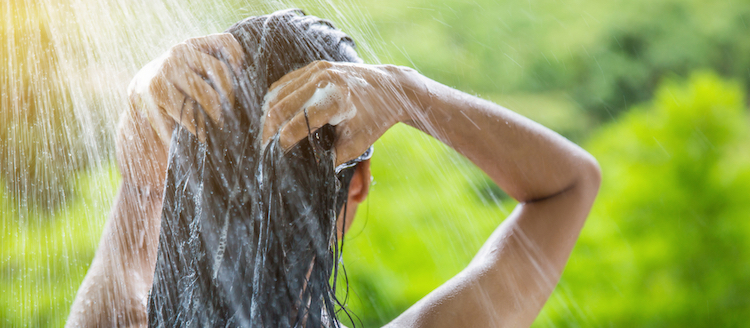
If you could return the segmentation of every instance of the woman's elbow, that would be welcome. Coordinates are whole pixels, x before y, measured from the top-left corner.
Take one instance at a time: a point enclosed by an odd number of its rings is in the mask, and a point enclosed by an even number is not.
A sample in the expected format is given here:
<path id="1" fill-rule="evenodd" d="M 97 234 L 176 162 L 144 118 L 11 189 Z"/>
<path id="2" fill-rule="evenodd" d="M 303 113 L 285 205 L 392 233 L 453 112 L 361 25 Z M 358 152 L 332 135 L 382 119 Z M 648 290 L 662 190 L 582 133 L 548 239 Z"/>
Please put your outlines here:
<path id="1" fill-rule="evenodd" d="M 584 200 L 592 204 L 598 193 L 601 184 L 602 176 L 601 168 L 597 160 L 592 155 L 587 152 L 586 151 L 579 165 L 579 178 L 577 184 L 576 184 L 581 190 Z"/>

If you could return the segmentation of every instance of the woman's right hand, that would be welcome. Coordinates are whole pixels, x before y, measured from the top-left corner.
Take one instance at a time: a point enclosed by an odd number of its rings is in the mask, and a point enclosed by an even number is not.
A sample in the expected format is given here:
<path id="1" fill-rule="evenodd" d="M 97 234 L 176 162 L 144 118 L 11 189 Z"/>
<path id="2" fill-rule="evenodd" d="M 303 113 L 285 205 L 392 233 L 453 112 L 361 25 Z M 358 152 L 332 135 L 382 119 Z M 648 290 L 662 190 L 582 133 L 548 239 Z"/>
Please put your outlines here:
<path id="1" fill-rule="evenodd" d="M 241 68 L 244 56 L 241 46 L 230 33 L 221 33 L 190 39 L 174 46 L 164 54 L 146 65 L 135 76 L 128 89 L 130 103 L 133 108 L 145 114 L 153 128 L 165 144 L 169 143 L 175 123 L 180 123 L 193 134 L 198 136 L 201 141 L 205 141 L 204 121 L 202 115 L 194 116 L 195 109 L 200 108 L 219 126 L 223 126 L 221 103 L 232 103 L 234 99 L 230 68 L 236 72 Z"/>

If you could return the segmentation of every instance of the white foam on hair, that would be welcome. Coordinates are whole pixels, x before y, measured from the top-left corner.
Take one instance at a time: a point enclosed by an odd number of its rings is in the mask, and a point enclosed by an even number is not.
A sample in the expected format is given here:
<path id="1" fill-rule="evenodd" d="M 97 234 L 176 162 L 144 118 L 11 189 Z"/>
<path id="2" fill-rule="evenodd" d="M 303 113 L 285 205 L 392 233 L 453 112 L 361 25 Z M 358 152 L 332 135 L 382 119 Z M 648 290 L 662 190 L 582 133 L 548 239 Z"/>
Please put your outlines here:
<path id="1" fill-rule="evenodd" d="M 269 102 L 274 99 L 275 99 L 278 94 L 281 90 L 281 89 L 293 81 L 288 81 L 273 89 L 268 91 L 264 97 L 262 108 L 263 114 L 262 120 L 264 121 L 267 113 L 269 109 Z"/>
<path id="2" fill-rule="evenodd" d="M 317 88 L 313 95 L 303 104 L 301 109 L 305 110 L 314 107 L 323 110 L 329 109 L 333 107 L 339 107 L 337 114 L 332 116 L 327 123 L 335 126 L 346 120 L 353 118 L 356 114 L 356 107 L 351 102 L 348 94 L 344 94 L 341 88 L 332 83 L 328 83 L 325 87 Z"/>
<path id="3" fill-rule="evenodd" d="M 351 100 L 351 96 L 350 92 L 344 92 L 340 87 L 333 83 L 329 82 L 326 86 L 317 88 L 313 94 L 300 108 L 297 113 L 303 110 L 307 110 L 311 107 L 315 107 L 321 110 L 327 110 L 335 106 L 339 107 L 338 112 L 329 119 L 327 123 L 334 126 L 351 119 L 357 114 L 357 109 Z M 264 98 L 264 102 L 262 108 L 263 112 L 263 116 L 261 120 L 261 126 L 265 126 L 265 120 L 268 115 L 270 101 L 274 100 L 277 96 L 281 89 L 292 81 L 289 81 L 267 92 Z M 359 77 L 349 77 L 346 81 L 351 89 L 363 89 L 369 85 L 366 80 Z"/>

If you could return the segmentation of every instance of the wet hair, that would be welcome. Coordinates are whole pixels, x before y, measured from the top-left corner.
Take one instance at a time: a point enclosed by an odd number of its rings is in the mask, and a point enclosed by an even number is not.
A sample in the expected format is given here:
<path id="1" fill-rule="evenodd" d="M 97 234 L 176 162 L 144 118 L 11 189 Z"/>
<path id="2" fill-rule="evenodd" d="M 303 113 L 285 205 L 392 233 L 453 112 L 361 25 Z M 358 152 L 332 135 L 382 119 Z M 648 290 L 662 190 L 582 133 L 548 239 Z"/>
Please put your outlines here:
<path id="1" fill-rule="evenodd" d="M 336 129 L 328 124 L 312 133 L 287 152 L 280 148 L 277 134 L 264 149 L 260 146 L 260 135 L 263 99 L 271 84 L 287 73 L 317 60 L 361 62 L 354 50 L 354 41 L 330 23 L 297 10 L 286 10 L 263 16 L 251 17 L 227 29 L 239 42 L 245 53 L 245 66 L 240 74 L 233 77 L 236 99 L 234 104 L 223 104 L 224 126 L 220 129 L 200 111 L 206 123 L 207 142 L 203 143 L 185 129 L 177 127 L 173 134 L 166 181 L 155 275 L 148 302 L 149 326 L 154 327 L 210 327 L 223 326 L 262 327 L 338 327 L 337 309 L 344 309 L 334 294 L 341 245 L 337 239 L 335 218 L 345 203 L 349 183 L 355 168 L 351 167 L 335 172 L 333 147 Z"/>

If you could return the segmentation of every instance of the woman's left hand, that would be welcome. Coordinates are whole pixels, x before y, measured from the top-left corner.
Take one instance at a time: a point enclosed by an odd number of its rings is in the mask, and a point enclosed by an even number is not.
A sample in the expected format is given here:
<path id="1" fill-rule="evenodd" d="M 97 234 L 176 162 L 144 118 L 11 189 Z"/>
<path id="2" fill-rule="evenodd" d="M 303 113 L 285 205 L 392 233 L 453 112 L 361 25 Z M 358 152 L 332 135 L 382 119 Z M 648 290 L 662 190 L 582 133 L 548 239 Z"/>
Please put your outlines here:
<path id="1" fill-rule="evenodd" d="M 272 85 L 266 99 L 264 107 L 265 113 L 262 137 L 264 146 L 278 131 L 281 147 L 287 150 L 310 133 L 326 124 L 336 126 L 336 138 L 334 146 L 336 153 L 336 166 L 359 156 L 391 127 L 397 123 L 409 119 L 420 102 L 417 98 L 423 94 L 424 84 L 420 82 L 420 75 L 411 69 L 389 65 L 371 65 L 317 61 L 286 75 Z"/>

